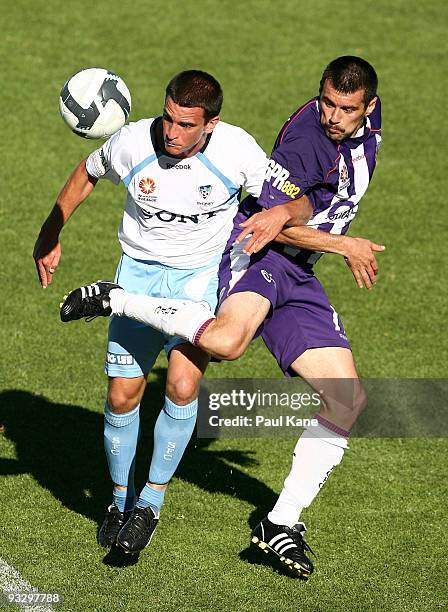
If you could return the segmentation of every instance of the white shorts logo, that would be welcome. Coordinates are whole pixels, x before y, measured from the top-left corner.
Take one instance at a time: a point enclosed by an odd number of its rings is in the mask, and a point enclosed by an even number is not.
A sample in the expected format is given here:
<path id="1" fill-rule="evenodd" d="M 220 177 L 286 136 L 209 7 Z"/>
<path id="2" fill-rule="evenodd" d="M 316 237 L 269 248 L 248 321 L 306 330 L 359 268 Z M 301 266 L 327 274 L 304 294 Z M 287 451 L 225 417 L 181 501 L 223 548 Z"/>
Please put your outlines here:
<path id="1" fill-rule="evenodd" d="M 118 354 L 107 352 L 106 359 L 107 363 L 111 364 L 126 365 L 134 365 L 134 357 L 129 354 Z"/>

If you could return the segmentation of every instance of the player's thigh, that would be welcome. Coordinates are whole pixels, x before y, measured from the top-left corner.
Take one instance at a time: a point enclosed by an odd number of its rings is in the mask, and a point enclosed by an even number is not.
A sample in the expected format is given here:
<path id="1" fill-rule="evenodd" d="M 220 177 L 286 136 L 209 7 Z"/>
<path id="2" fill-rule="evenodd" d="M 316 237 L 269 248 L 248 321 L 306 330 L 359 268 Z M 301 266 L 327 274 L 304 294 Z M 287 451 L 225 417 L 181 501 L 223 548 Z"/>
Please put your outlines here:
<path id="1" fill-rule="evenodd" d="M 262 252 L 251 257 L 244 253 L 244 245 L 235 243 L 230 240 L 223 255 L 220 266 L 219 275 L 219 291 L 221 303 L 217 315 L 217 323 L 215 329 L 221 333 L 220 341 L 232 344 L 239 342 L 244 350 L 256 334 L 270 310 L 271 306 L 275 307 L 278 300 L 278 293 L 277 288 L 281 283 L 283 261 L 267 249 Z M 222 351 L 224 354 L 234 352 L 230 346 Z"/>
<path id="2" fill-rule="evenodd" d="M 230 294 L 221 304 L 218 311 L 217 316 L 216 329 L 226 329 L 228 336 L 236 338 L 246 346 L 253 338 L 269 312 L 271 304 L 267 297 L 251 291 L 244 291 Z"/>
<path id="3" fill-rule="evenodd" d="M 340 405 L 353 409 L 358 401 L 358 396 L 362 388 L 358 376 L 351 350 L 344 347 L 330 346 L 328 347 L 310 348 L 303 353 L 291 364 L 290 369 L 306 381 L 319 393 L 329 409 L 336 408 Z"/>
<path id="4" fill-rule="evenodd" d="M 326 347 L 310 348 L 304 351 L 290 366 L 292 370 L 303 378 L 310 379 L 318 379 L 325 378 L 336 379 L 340 378 L 353 379 L 358 378 L 356 369 L 352 353 L 350 349 L 337 346 L 328 346 Z"/>
<path id="5" fill-rule="evenodd" d="M 182 405 L 189 403 L 195 399 L 198 395 L 200 382 L 209 362 L 209 355 L 199 348 L 188 343 L 183 343 L 177 345 L 170 351 L 166 387 L 167 395 L 175 404 Z"/>

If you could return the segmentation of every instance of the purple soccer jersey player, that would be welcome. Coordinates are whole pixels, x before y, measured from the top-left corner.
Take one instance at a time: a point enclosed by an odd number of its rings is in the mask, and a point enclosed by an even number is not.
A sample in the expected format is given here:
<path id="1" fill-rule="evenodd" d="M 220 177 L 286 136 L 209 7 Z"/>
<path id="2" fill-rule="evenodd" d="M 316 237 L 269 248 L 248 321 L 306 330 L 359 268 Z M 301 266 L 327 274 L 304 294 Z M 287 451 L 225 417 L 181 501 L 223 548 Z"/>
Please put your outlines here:
<path id="1" fill-rule="evenodd" d="M 366 403 L 365 393 L 359 381 L 351 350 L 342 323 L 313 272 L 313 265 L 324 251 L 344 256 L 360 288 L 374 286 L 378 270 L 375 254 L 385 248 L 366 239 L 345 235 L 372 177 L 380 138 L 380 104 L 377 94 L 377 76 L 372 66 L 360 57 L 345 56 L 333 60 L 323 72 L 318 96 L 299 108 L 284 125 L 275 143 L 259 199 L 248 198 L 242 203 L 220 265 L 220 305 L 216 316 L 200 303 L 133 295 L 112 286 L 104 291 L 97 285 L 91 286 L 98 297 L 98 313 L 131 317 L 170 335 L 179 335 L 214 356 L 223 359 L 238 359 L 256 335 L 260 333 L 285 374 L 302 376 L 319 394 L 321 399 L 316 425 L 305 429 L 295 446 L 291 468 L 275 506 L 253 531 L 252 542 L 278 556 L 283 563 L 298 574 L 307 577 L 313 572 L 313 564 L 308 554 L 310 550 L 304 539 L 305 527 L 299 519 L 303 510 L 310 505 L 333 470 L 342 461 L 350 430 Z M 81 302 L 79 316 L 85 316 Z"/>
<path id="2" fill-rule="evenodd" d="M 333 233 L 345 234 L 358 209 L 359 202 L 366 191 L 375 169 L 378 148 L 381 141 L 381 111 L 379 97 L 370 115 L 365 118 L 365 123 L 353 135 L 339 142 L 329 139 L 322 127 L 321 118 L 321 103 L 319 98 L 314 98 L 298 109 L 284 125 L 278 136 L 269 162 L 262 193 L 258 201 L 264 208 L 270 208 L 300 194 L 306 193 L 313 207 L 313 213 L 308 225 Z M 309 262 L 314 263 L 315 257 Z"/>
<path id="3" fill-rule="evenodd" d="M 269 161 L 264 184 L 258 203 L 250 195 L 242 203 L 220 265 L 220 301 L 235 293 L 254 292 L 268 299 L 272 309 L 255 334 L 261 334 L 266 345 L 275 357 L 285 374 L 295 374 L 290 365 L 309 348 L 341 346 L 349 349 L 349 344 L 341 321 L 311 269 L 323 252 L 274 243 L 249 257 L 244 248 L 248 239 L 235 243 L 241 232 L 240 225 L 256 212 L 282 204 L 300 194 L 306 194 L 313 210 L 307 226 L 334 234 L 345 234 L 358 209 L 359 203 L 367 188 L 375 168 L 378 148 L 381 141 L 381 112 L 379 99 L 370 115 L 356 133 L 340 143 L 330 140 L 322 129 L 319 98 L 314 98 L 296 111 L 281 129 Z"/>

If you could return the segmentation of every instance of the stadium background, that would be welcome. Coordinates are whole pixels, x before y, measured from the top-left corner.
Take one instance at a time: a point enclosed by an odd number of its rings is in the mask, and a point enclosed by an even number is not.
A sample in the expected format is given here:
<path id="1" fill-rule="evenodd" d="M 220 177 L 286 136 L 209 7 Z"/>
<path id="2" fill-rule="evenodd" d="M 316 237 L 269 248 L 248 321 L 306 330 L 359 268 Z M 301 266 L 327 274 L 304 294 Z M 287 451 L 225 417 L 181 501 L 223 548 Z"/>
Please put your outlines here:
<path id="1" fill-rule="evenodd" d="M 75 215 L 62 237 L 63 257 L 52 287 L 44 291 L 38 286 L 31 253 L 40 226 L 70 170 L 97 145 L 71 135 L 58 115 L 58 92 L 67 77 L 82 67 L 102 66 L 122 75 L 133 94 L 132 120 L 160 113 L 166 82 L 178 71 L 194 66 L 212 72 L 221 82 L 226 96 L 222 119 L 245 127 L 268 152 L 280 126 L 295 108 L 316 94 L 321 71 L 330 60 L 342 54 L 359 54 L 376 66 L 383 105 L 384 138 L 377 171 L 350 232 L 388 245 L 380 259 L 380 280 L 373 292 L 358 291 L 342 259 L 327 255 L 316 268 L 349 333 L 361 375 L 370 378 L 444 378 L 447 374 L 444 291 L 447 219 L 443 190 L 445 140 L 442 134 L 446 96 L 446 4 L 440 0 L 356 2 L 267 1 L 113 2 L 4 1 L 1 52 L 2 91 L 1 306 L 0 418 L 6 429 L 0 439 L 1 509 L 0 557 L 41 592 L 60 592 L 65 600 L 60 610 L 223 610 L 434 610 L 448 607 L 445 575 L 446 477 L 447 439 L 354 439 L 345 459 L 305 517 L 312 547 L 317 551 L 317 571 L 308 584 L 295 580 L 248 549 L 250 527 L 271 504 L 288 469 L 293 440 L 199 440 L 191 447 L 171 488 L 154 542 L 137 563 L 105 553 L 95 544 L 95 532 L 110 497 L 101 440 L 105 379 L 102 373 L 106 326 L 105 320 L 63 326 L 58 320 L 59 297 L 78 284 L 112 276 L 119 253 L 116 232 L 125 191 L 103 183 Z M 239 362 L 210 366 L 209 377 L 281 377 L 266 349 L 257 341 Z M 139 482 L 144 482 L 152 421 L 161 403 L 166 362 L 160 357 L 145 398 Z"/>

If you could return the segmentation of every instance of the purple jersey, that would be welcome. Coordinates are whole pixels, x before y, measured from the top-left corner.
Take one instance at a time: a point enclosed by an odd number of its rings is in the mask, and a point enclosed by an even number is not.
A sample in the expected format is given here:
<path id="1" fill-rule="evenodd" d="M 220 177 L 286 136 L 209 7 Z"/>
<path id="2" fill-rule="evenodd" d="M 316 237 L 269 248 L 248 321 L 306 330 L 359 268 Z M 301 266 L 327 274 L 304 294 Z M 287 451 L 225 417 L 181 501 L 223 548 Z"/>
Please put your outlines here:
<path id="1" fill-rule="evenodd" d="M 239 224 L 263 207 L 269 208 L 297 199 L 305 193 L 313 205 L 313 213 L 308 225 L 327 232 L 345 234 L 358 209 L 359 202 L 367 189 L 375 167 L 378 147 L 380 143 L 381 109 L 379 99 L 374 110 L 354 137 L 337 144 L 327 137 L 320 123 L 319 100 L 314 98 L 299 109 L 284 125 L 277 138 L 269 163 L 262 191 L 257 204 L 255 198 L 248 196 L 241 204 L 221 262 L 219 274 L 221 303 L 229 294 L 240 292 L 255 292 L 271 301 L 272 309 L 258 331 L 286 375 L 295 374 L 291 367 L 295 360 L 308 349 L 326 347 L 350 348 L 342 323 L 313 272 L 312 265 L 322 253 L 273 243 L 250 257 L 243 252 L 244 244 L 235 244 L 235 240 L 241 231 Z"/>
<path id="2" fill-rule="evenodd" d="M 377 152 L 381 141 L 381 104 L 378 98 L 374 111 L 366 118 L 365 124 L 354 136 L 339 143 L 334 142 L 327 137 L 320 123 L 319 98 L 313 98 L 294 113 L 283 126 L 277 138 L 269 161 L 264 183 L 258 202 L 263 208 L 269 208 L 292 201 L 306 194 L 313 207 L 312 217 L 306 225 L 325 231 L 337 234 L 345 234 L 358 209 L 359 202 L 367 189 L 375 168 Z M 313 264 L 322 254 L 287 246 L 283 247 L 275 246 L 276 250 L 282 250 L 285 254 L 294 255 L 300 254 L 298 262 Z M 255 212 L 254 198 L 241 205 L 240 213 L 235 220 L 235 228 L 243 220 Z"/>

